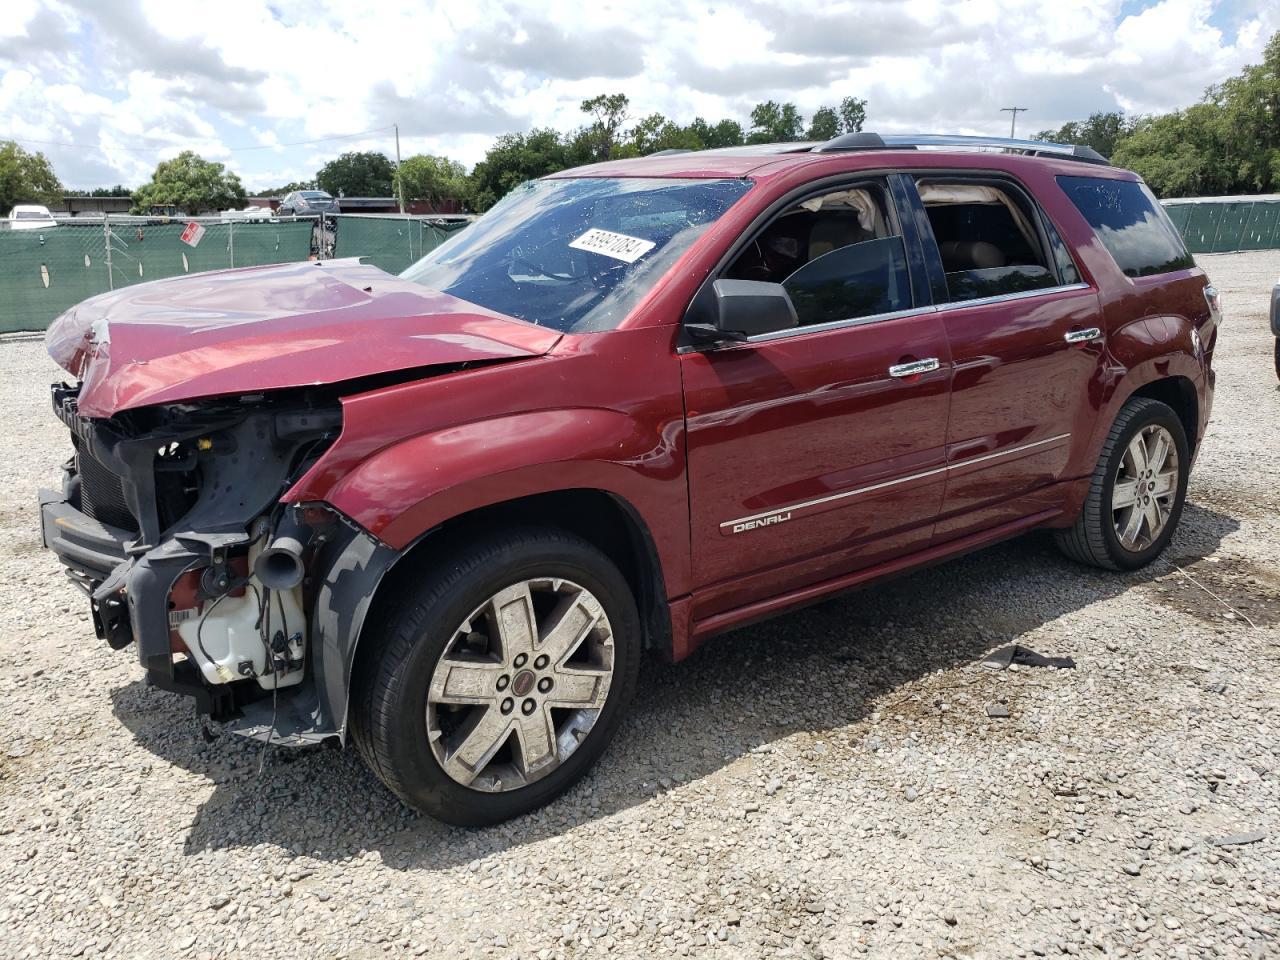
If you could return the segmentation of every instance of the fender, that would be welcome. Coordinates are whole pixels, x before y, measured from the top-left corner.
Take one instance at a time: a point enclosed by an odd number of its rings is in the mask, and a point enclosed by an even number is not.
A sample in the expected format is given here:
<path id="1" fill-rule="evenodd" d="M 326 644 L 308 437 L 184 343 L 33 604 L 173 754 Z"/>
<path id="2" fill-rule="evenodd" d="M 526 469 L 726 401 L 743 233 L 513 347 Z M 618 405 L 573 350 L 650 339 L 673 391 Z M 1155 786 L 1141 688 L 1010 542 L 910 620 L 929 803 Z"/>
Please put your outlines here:
<path id="1" fill-rule="evenodd" d="M 678 444 L 682 424 L 672 423 L 658 435 L 643 436 L 634 418 L 617 410 L 579 408 L 534 411 L 479 421 L 415 436 L 384 448 L 358 465 L 331 488 L 325 500 L 389 546 L 400 550 L 443 521 L 478 508 L 556 490 L 591 487 L 614 495 L 632 506 L 653 535 L 660 556 L 667 560 L 687 553 L 687 521 L 682 517 L 677 538 L 657 510 L 664 503 L 668 514 L 684 502 L 684 479 Z M 673 580 L 683 580 L 678 571 L 665 571 L 670 587 L 680 592 Z"/>
<path id="2" fill-rule="evenodd" d="M 591 487 L 626 501 L 652 534 L 670 597 L 690 592 L 688 495 L 683 451 L 684 411 L 679 367 L 672 355 L 672 330 L 653 327 L 609 333 L 608 337 L 567 335 L 552 355 L 460 371 L 343 398 L 343 434 L 282 499 L 292 503 L 326 502 L 385 544 L 399 551 L 441 522 L 477 508 L 557 490 Z"/>
<path id="3" fill-rule="evenodd" d="M 623 415 L 607 411 L 547 411 L 470 424 L 469 439 L 486 442 L 484 464 L 506 463 L 511 468 L 485 476 L 472 447 L 452 430 L 419 436 L 382 450 L 332 489 L 329 504 L 350 518 L 317 557 L 310 574 L 316 585 L 311 614 L 312 673 L 307 686 L 274 725 L 277 742 L 317 742 L 334 735 L 345 744 L 352 672 L 369 610 L 383 580 L 409 550 L 447 520 L 473 510 L 544 492 L 587 487 L 613 494 L 636 516 L 650 539 L 654 529 L 626 493 L 640 491 L 653 482 L 637 474 L 633 465 L 593 459 L 531 464 L 526 459 L 537 455 L 536 445 L 520 441 L 545 440 L 562 430 L 564 415 L 585 416 L 599 429 L 603 451 L 617 452 Z M 271 728 L 269 700 L 247 706 L 242 719 L 231 724 L 232 730 L 254 736 Z M 670 625 L 672 650 L 678 654 L 687 647 L 685 624 L 673 615 Z M 394 517 L 384 508 L 391 502 L 402 508 Z M 439 469 L 422 470 L 424 461 Z M 362 516 L 348 512 L 363 506 Z M 654 544 L 654 561 L 662 555 Z"/>

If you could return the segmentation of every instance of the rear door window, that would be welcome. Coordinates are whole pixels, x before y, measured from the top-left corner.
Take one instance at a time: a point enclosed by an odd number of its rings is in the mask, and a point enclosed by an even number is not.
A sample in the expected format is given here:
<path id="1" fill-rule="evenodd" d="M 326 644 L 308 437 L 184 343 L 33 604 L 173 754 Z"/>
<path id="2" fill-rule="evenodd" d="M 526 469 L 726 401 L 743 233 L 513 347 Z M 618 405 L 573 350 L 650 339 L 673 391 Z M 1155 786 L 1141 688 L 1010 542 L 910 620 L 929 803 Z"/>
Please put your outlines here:
<path id="1" fill-rule="evenodd" d="M 929 219 L 946 276 L 949 302 L 959 302 L 1049 288 L 1059 285 L 1056 261 L 1047 255 L 1037 225 L 1037 215 L 1018 191 L 983 181 L 951 180 L 930 177 L 917 180 L 917 189 Z"/>
<path id="2" fill-rule="evenodd" d="M 1059 176 L 1058 183 L 1085 219 L 1094 229 L 1103 244 L 1125 275 L 1134 278 L 1171 272 L 1193 266 L 1193 261 L 1180 236 L 1150 191 L 1140 182 L 1088 177 Z"/>

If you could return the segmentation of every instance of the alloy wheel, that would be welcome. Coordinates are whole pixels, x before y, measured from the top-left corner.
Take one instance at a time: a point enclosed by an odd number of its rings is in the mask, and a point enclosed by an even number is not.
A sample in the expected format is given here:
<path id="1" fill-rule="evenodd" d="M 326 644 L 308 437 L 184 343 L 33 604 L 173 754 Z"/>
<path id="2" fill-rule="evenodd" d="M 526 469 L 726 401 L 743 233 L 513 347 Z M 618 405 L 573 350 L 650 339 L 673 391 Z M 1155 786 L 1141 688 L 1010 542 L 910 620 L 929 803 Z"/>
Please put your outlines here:
<path id="1" fill-rule="evenodd" d="M 428 693 L 425 728 L 434 756 L 451 779 L 472 789 L 489 792 L 513 791 L 542 778 L 561 766 L 590 734 L 607 699 L 613 675 L 614 651 L 612 630 L 602 605 L 587 589 L 566 580 L 549 578 L 522 581 L 504 588 L 479 607 L 457 628 L 434 668 Z"/>
<path id="2" fill-rule="evenodd" d="M 1139 431 L 1130 442 L 1124 454 L 1112 488 L 1112 514 L 1115 531 L 1121 545 L 1130 552 L 1139 552 L 1148 548 L 1161 536 L 1171 515 L 1179 484 L 1179 468 L 1177 448 L 1169 431 L 1161 425 L 1151 424 Z"/>

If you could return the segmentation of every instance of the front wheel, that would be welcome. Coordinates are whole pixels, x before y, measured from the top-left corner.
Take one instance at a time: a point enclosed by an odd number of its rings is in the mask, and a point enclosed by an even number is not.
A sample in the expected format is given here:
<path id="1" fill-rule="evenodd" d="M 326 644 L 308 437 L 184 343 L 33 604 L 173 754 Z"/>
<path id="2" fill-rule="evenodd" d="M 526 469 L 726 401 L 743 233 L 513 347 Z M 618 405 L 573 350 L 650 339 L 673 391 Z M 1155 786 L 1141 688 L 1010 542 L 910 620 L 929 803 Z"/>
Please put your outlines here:
<path id="1" fill-rule="evenodd" d="M 626 580 L 607 556 L 582 539 L 554 530 L 521 530 L 489 536 L 461 550 L 429 573 L 361 655 L 351 702 L 354 740 L 368 765 L 401 800 L 448 823 L 472 826 L 492 824 L 535 809 L 570 787 L 598 758 L 613 735 L 634 690 L 642 636 L 635 603 Z"/>
<path id="2" fill-rule="evenodd" d="M 1132 398 L 1120 410 L 1104 444 L 1081 512 L 1073 527 L 1056 533 L 1057 544 L 1068 556 L 1080 562 L 1113 570 L 1137 569 L 1151 562 L 1164 550 L 1173 535 L 1183 509 L 1190 464 L 1190 453 L 1184 427 L 1172 407 L 1150 398 Z"/>

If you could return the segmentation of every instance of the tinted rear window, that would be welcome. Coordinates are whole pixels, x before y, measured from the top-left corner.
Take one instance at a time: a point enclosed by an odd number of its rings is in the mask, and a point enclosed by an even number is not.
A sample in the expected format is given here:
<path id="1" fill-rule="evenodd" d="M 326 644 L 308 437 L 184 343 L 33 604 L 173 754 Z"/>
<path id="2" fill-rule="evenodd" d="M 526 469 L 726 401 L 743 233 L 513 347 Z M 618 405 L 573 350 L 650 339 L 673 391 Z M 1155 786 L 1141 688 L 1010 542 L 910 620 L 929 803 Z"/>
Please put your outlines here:
<path id="1" fill-rule="evenodd" d="M 1193 261 L 1181 238 L 1149 190 L 1142 183 L 1098 178 L 1061 176 L 1057 178 L 1062 189 L 1093 228 L 1122 271 L 1131 278 L 1165 273 L 1193 266 Z"/>

